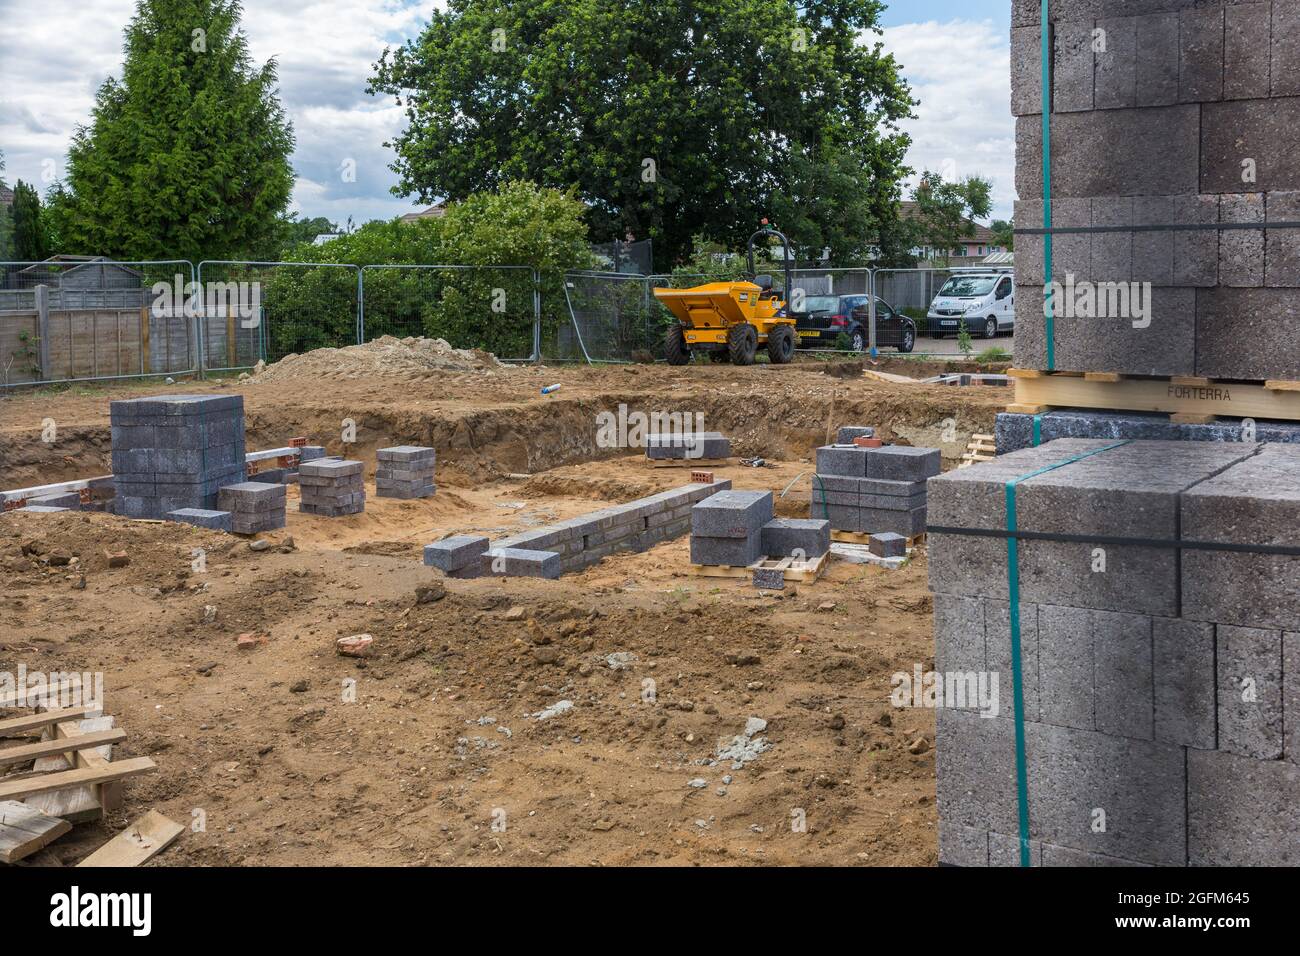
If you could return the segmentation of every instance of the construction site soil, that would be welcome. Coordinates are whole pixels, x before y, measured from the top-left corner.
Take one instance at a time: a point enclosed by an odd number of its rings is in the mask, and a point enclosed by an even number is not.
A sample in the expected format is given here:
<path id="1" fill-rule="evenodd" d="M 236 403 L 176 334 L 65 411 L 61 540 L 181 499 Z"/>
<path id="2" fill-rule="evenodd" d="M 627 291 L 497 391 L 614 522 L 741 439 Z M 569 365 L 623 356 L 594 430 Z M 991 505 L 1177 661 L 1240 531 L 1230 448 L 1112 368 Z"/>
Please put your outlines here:
<path id="1" fill-rule="evenodd" d="M 420 563 L 421 546 L 451 533 L 509 534 L 686 483 L 686 469 L 649 469 L 641 452 L 598 443 L 599 413 L 688 413 L 731 438 L 736 460 L 712 471 L 738 488 L 774 490 L 780 515 L 807 516 L 813 450 L 840 424 L 872 424 L 887 441 L 941 447 L 951 468 L 974 432 L 990 432 L 1007 392 L 989 386 L 897 385 L 812 360 L 785 366 L 470 367 L 401 377 L 332 375 L 318 357 L 311 377 L 264 372 L 253 379 L 33 390 L 0 398 L 0 487 L 13 488 L 109 473 L 109 400 L 172 392 L 244 395 L 248 450 L 282 446 L 297 435 L 374 468 L 375 449 L 401 443 L 436 447 L 437 495 L 407 502 L 369 496 L 365 513 L 337 519 L 300 514 L 290 486 L 288 525 L 258 551 L 246 539 L 174 524 L 132 521 L 100 513 L 8 514 L 0 519 L 0 670 L 104 672 L 106 708 L 129 734 L 114 756 L 151 756 L 158 772 L 126 782 L 124 807 L 50 845 L 22 865 L 73 864 L 151 807 L 189 829 L 151 865 L 520 864 L 747 864 L 932 865 L 936 860 L 932 712 L 891 707 L 891 675 L 934 662 L 924 545 L 900 571 L 833 560 L 821 580 L 760 593 L 746 581 L 692 576 L 685 537 L 551 581 L 520 578 L 448 580 Z M 769 749 L 737 768 L 714 754 L 757 716 Z M 358 660 L 335 654 L 338 637 L 373 634 L 374 656 Z M 934 369 L 896 359 L 877 368 L 918 376 Z M 127 566 L 108 568 L 107 551 L 128 554 Z M 265 640 L 246 650 L 235 645 L 245 632 Z M 573 708 L 538 718 L 561 700 Z"/>

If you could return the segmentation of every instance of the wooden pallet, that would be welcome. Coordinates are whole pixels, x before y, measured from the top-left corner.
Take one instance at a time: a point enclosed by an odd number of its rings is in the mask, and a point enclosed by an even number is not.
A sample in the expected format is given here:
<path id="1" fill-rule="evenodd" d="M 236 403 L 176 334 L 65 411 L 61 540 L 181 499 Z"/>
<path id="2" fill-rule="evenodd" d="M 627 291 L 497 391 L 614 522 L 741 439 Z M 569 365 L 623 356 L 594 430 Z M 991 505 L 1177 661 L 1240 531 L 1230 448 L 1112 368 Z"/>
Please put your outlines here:
<path id="1" fill-rule="evenodd" d="M 831 535 L 832 542 L 866 545 L 870 543 L 871 533 L 860 533 L 832 530 Z M 910 549 L 923 544 L 926 538 L 925 532 L 918 535 L 907 538 L 907 547 Z"/>
<path id="2" fill-rule="evenodd" d="M 647 459 L 646 460 L 650 468 L 688 468 L 711 467 L 722 467 L 730 464 L 732 459 L 726 458 L 664 459 Z"/>
<path id="3" fill-rule="evenodd" d="M 765 558 L 746 566 L 712 565 L 690 564 L 690 573 L 697 576 L 742 579 L 752 578 L 754 570 L 779 570 L 785 582 L 815 582 L 824 571 L 829 561 L 830 552 L 826 552 L 818 558 L 801 560 L 790 557 L 777 559 Z"/>
<path id="4" fill-rule="evenodd" d="M 985 434 L 974 434 L 965 454 L 961 458 L 957 468 L 965 468 L 977 463 L 991 461 L 996 458 L 996 448 L 994 436 Z"/>
<path id="5" fill-rule="evenodd" d="M 1109 372 L 1045 372 L 1036 370 L 1010 369 L 1008 373 L 1015 379 L 1015 401 L 1006 407 L 1009 412 L 1037 414 L 1059 408 L 1168 413 L 1177 423 L 1207 423 L 1219 417 L 1300 421 L 1300 382 L 1284 381 L 1246 382 L 1188 376 L 1133 376 Z"/>

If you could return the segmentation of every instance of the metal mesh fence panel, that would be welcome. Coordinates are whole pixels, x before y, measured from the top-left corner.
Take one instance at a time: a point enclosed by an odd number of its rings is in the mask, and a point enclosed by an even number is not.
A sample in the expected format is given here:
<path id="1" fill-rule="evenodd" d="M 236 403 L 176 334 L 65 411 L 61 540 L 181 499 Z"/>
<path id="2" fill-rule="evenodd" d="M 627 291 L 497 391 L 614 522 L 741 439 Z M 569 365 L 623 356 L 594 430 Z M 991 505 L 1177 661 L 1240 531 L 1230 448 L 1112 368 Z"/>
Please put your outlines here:
<path id="1" fill-rule="evenodd" d="M 504 361 L 528 361 L 535 356 L 541 313 L 536 271 L 527 266 L 371 265 L 363 268 L 362 334 L 366 342 L 387 335 L 398 337 L 419 336 L 444 339 L 453 347 L 486 349 Z"/>
<path id="2" fill-rule="evenodd" d="M 60 257 L 40 262 L 0 262 L 0 385 L 10 386 L 191 374 L 199 368 L 194 316 L 186 310 L 189 289 L 196 271 L 188 260 L 120 261 L 97 257 Z"/>
<path id="3" fill-rule="evenodd" d="M 325 347 L 342 347 L 357 344 L 360 290 L 360 267 L 348 264 L 299 263 L 208 260 L 199 264 L 198 271 L 202 300 L 200 338 L 205 372 L 248 368 L 260 360 L 272 363 L 288 355 Z"/>
<path id="4" fill-rule="evenodd" d="M 570 321 L 558 325 L 550 342 L 550 355 L 563 360 L 602 362 L 625 362 L 648 357 L 657 358 L 662 332 L 645 276 L 587 272 L 565 274 L 564 293 Z"/>

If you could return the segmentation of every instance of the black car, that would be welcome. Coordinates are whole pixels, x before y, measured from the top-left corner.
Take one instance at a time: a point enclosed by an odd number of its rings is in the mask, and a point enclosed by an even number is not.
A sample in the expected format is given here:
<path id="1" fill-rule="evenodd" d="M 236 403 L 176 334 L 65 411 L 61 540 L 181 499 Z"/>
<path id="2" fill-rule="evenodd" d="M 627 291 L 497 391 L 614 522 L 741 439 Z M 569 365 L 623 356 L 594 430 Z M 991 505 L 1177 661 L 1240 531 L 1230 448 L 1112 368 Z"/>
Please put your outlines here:
<path id="1" fill-rule="evenodd" d="M 852 351 L 866 351 L 870 345 L 869 320 L 869 297 L 865 294 L 849 295 L 813 295 L 806 298 L 804 312 L 792 312 L 796 319 L 796 330 L 800 338 L 800 347 L 833 349 L 840 334 L 847 335 Z M 916 325 L 911 319 L 899 313 L 877 296 L 876 300 L 877 346 L 894 348 L 903 353 L 912 352 L 916 339 Z"/>

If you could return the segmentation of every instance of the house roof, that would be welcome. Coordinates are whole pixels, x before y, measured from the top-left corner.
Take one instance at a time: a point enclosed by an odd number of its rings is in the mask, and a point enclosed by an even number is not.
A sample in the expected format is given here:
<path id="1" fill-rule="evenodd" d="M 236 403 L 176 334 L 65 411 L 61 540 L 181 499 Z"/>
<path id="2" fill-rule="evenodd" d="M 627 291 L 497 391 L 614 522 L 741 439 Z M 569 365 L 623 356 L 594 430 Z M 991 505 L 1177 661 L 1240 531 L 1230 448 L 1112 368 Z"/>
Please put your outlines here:
<path id="1" fill-rule="evenodd" d="M 988 227 L 972 220 L 966 220 L 966 229 L 960 238 L 960 242 L 990 243 L 995 241 L 996 237 Z M 900 218 L 907 219 L 917 219 L 921 216 L 918 202 L 905 200 L 899 203 L 899 210 Z"/>
<path id="2" fill-rule="evenodd" d="M 0 186 L 0 205 L 12 205 L 14 200 L 14 193 L 12 189 L 6 186 Z"/>
<path id="3" fill-rule="evenodd" d="M 400 221 L 405 222 L 412 222 L 424 219 L 435 218 L 441 218 L 446 212 L 446 202 L 439 202 L 423 210 L 406 214 L 400 217 Z"/>

